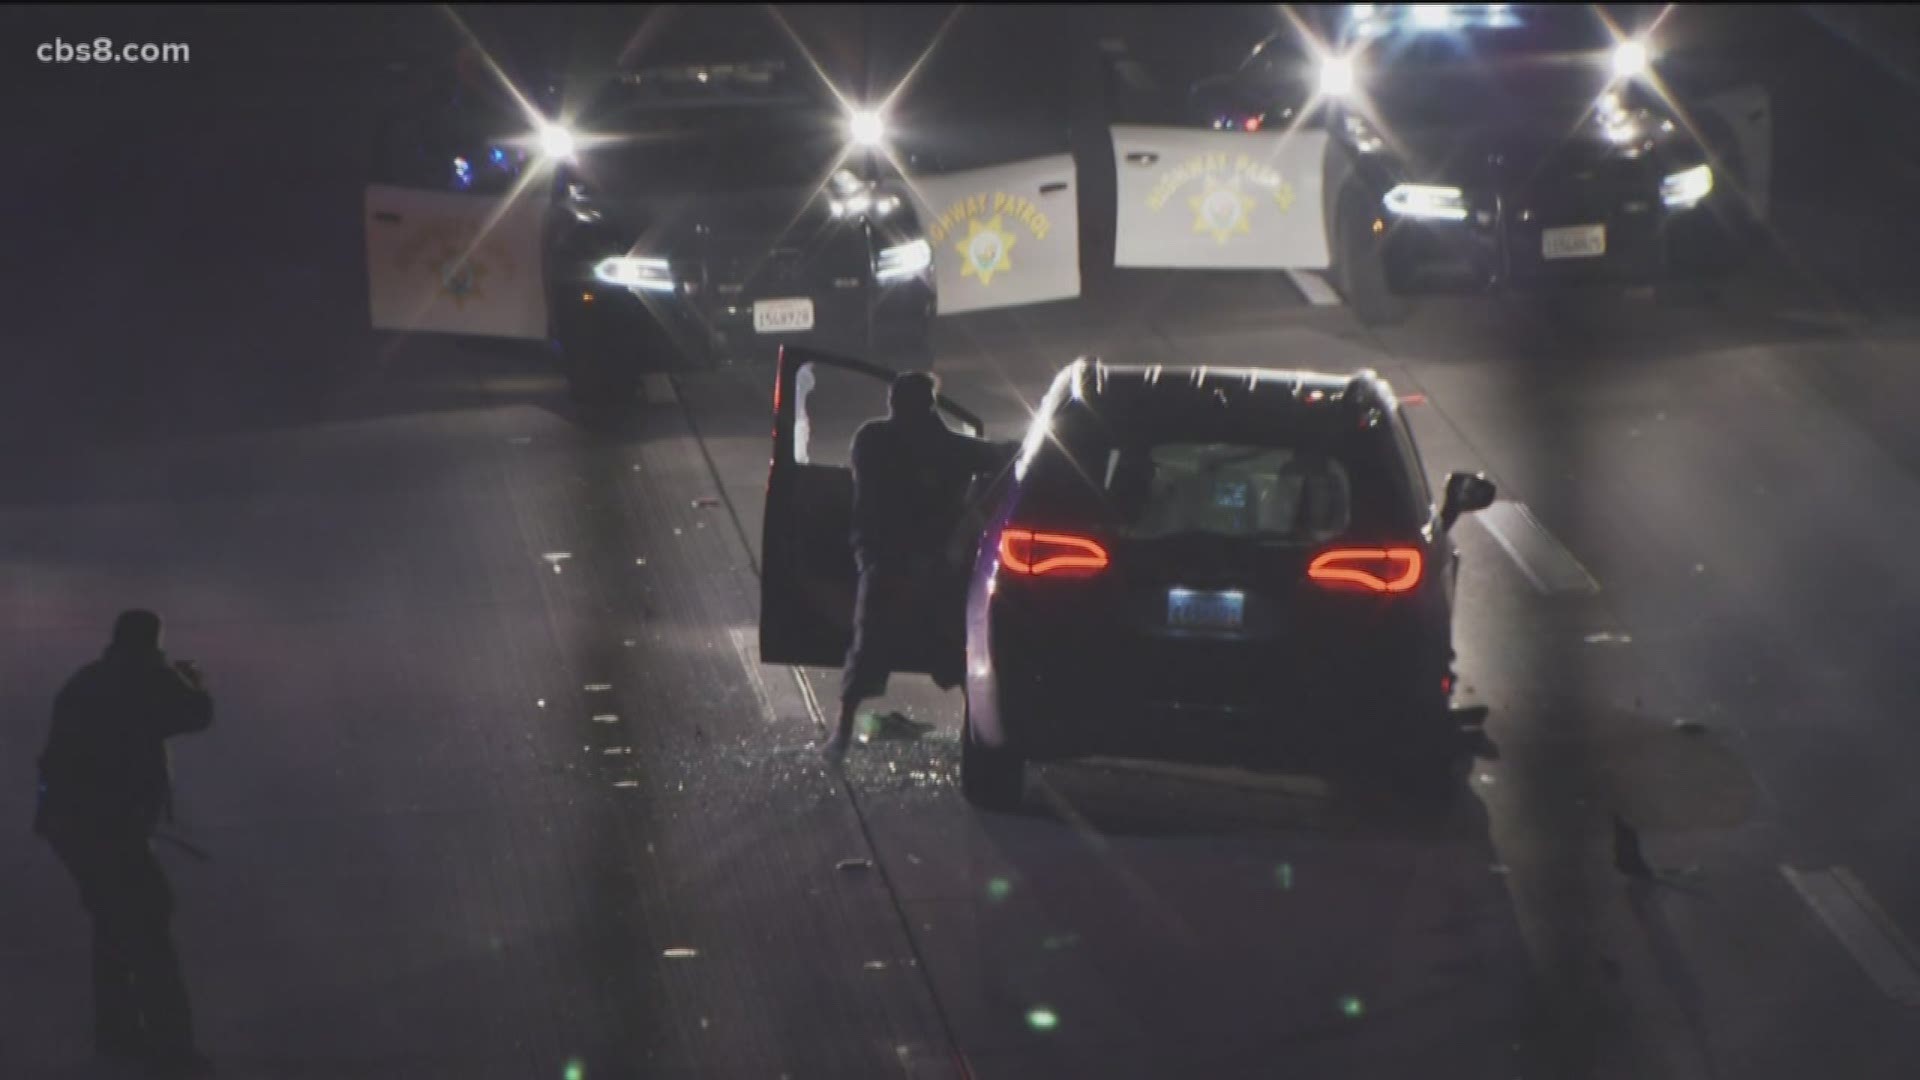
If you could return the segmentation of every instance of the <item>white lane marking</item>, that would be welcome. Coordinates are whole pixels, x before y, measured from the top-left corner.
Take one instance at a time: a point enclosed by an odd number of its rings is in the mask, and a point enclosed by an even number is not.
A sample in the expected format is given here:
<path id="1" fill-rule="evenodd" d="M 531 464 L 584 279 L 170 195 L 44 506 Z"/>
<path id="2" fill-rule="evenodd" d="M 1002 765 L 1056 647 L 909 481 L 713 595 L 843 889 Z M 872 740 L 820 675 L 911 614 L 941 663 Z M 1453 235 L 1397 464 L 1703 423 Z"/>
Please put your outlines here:
<path id="1" fill-rule="evenodd" d="M 1567 593 L 1598 593 L 1600 585 L 1587 570 L 1531 513 L 1522 502 L 1500 500 L 1472 517 L 1506 552 L 1537 590 L 1544 594 Z"/>
<path id="2" fill-rule="evenodd" d="M 648 403 L 656 405 L 670 405 L 679 403 L 677 392 L 669 375 L 658 373 L 643 375 L 643 385 L 645 397 Z"/>
<path id="3" fill-rule="evenodd" d="M 1314 306 L 1338 306 L 1343 303 L 1337 291 L 1328 283 L 1323 274 L 1316 272 L 1287 270 L 1286 274 L 1307 301 Z"/>
<path id="4" fill-rule="evenodd" d="M 809 716 L 823 732 L 829 730 L 829 722 L 826 718 L 817 696 L 802 667 L 794 666 L 788 668 L 795 681 Z"/>
<path id="5" fill-rule="evenodd" d="M 1895 1001 L 1911 1006 L 1920 1006 L 1920 954 L 1847 867 L 1834 867 L 1828 870 L 1800 871 L 1782 864 L 1779 870 L 1880 989 Z"/>
<path id="6" fill-rule="evenodd" d="M 758 659 L 757 628 L 736 628 L 729 629 L 729 636 L 744 669 L 763 716 L 770 723 L 778 719 L 762 676 Z"/>

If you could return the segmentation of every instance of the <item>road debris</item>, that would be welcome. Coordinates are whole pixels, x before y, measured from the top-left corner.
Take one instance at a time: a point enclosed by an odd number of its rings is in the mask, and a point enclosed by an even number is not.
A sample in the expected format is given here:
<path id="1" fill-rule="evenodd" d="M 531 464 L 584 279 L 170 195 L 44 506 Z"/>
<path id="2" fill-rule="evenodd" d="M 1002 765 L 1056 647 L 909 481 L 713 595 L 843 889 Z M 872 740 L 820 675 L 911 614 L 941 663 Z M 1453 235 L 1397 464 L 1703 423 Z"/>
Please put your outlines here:
<path id="1" fill-rule="evenodd" d="M 933 729 L 935 724 L 915 720 L 897 711 L 883 713 L 864 713 L 858 718 L 857 739 L 862 744 L 878 741 L 901 741 L 917 739 Z"/>

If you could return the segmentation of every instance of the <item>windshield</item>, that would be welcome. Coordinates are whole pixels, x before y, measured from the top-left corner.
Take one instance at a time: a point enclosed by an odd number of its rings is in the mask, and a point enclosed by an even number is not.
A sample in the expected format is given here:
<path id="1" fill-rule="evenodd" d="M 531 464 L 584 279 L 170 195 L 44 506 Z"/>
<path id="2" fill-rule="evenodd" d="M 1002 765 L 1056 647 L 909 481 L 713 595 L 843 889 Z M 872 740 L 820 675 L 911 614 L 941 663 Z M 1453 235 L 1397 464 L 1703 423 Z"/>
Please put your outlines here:
<path id="1" fill-rule="evenodd" d="M 577 169 L 593 189 L 617 194 L 731 191 L 765 188 L 813 188 L 821 184 L 841 157 L 847 137 L 833 116 L 808 107 L 728 106 L 712 108 L 631 109 L 608 117 L 593 133 L 596 141 L 580 152 Z"/>
<path id="2" fill-rule="evenodd" d="M 1413 495 L 1399 479 L 1392 447 L 1376 428 L 1349 428 L 1338 421 L 1272 412 L 1226 418 L 1179 407 L 1154 417 L 1148 409 L 1110 410 L 1104 415 L 1084 403 L 1066 402 L 1050 418 L 1051 439 L 1034 461 L 1024 498 L 1027 506 L 1072 516 L 1097 517 L 1127 538 L 1152 539 L 1194 532 L 1306 544 L 1356 530 L 1378 532 L 1409 528 Z"/>
<path id="3" fill-rule="evenodd" d="M 1296 448 L 1213 442 L 1209 443 L 1168 443 L 1108 451 L 1106 485 L 1121 524 L 1120 535 L 1136 539 L 1152 539 L 1197 532 L 1237 538 L 1257 538 L 1291 542 L 1316 542 L 1339 536 L 1349 527 L 1351 481 L 1347 468 L 1336 459 Z"/>

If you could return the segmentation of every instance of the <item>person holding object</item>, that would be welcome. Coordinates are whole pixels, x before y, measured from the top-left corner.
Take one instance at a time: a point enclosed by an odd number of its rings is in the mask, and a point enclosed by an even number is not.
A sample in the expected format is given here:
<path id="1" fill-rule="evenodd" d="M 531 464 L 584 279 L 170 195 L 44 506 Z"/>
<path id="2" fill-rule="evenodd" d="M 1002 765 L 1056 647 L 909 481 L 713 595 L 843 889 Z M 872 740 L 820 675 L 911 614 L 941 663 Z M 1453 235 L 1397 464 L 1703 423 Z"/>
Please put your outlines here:
<path id="1" fill-rule="evenodd" d="M 213 722 L 213 703 L 203 677 L 191 662 L 170 662 L 161 647 L 162 622 L 153 612 L 132 609 L 119 615 L 105 653 L 71 677 L 56 698 L 47 744 L 39 759 L 39 797 L 34 826 L 74 878 L 93 926 L 92 969 L 96 1049 L 102 1056 L 146 1064 L 158 1078 L 209 1076 L 211 1065 L 195 1046 L 188 998 L 171 931 L 173 891 L 149 844 L 157 825 L 173 820 L 168 738 L 206 730 Z"/>
<path id="2" fill-rule="evenodd" d="M 898 374 L 889 390 L 889 416 L 864 423 L 853 438 L 851 457 L 854 494 L 852 544 L 859 575 L 855 605 L 853 639 L 843 667 L 841 705 L 837 728 L 822 750 L 828 760 L 838 761 L 850 746 L 858 704 L 884 693 L 891 671 L 901 666 L 891 651 L 901 643 L 928 640 L 929 629 L 943 659 L 932 678 L 944 690 L 961 682 L 964 648 L 959 607 L 965 579 L 947 560 L 946 546 L 964 516 L 967 492 L 975 476 L 995 473 L 1012 461 L 1020 445 L 975 438 L 948 429 L 937 412 L 938 378 L 929 371 Z"/>

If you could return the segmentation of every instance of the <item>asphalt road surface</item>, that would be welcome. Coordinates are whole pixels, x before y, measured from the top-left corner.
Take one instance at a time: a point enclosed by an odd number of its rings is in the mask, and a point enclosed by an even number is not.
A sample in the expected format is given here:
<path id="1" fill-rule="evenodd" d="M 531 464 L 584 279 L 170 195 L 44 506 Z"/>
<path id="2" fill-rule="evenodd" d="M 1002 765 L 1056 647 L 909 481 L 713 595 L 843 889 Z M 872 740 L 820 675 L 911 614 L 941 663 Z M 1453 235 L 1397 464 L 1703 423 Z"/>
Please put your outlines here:
<path id="1" fill-rule="evenodd" d="M 812 754 L 836 673 L 760 666 L 754 636 L 771 370 L 741 367 L 656 383 L 641 415 L 613 432 L 576 424 L 554 377 L 525 353 L 391 340 L 324 402 L 168 426 L 117 442 L 17 443 L 0 472 L 0 760 L 15 779 L 0 790 L 0 936 L 0 1077 L 111 1077 L 88 1061 L 85 926 L 68 880 L 24 826 L 48 702 L 127 605 L 164 612 L 172 651 L 208 671 L 220 706 L 216 728 L 175 750 L 182 834 L 213 854 L 205 864 L 163 847 L 180 898 L 178 928 L 203 1040 L 231 1077 L 503 1077 L 1909 1077 L 1920 1071 L 1913 938 L 1920 937 L 1920 865 L 1912 857 L 1915 667 L 1920 383 L 1913 327 L 1740 292 L 1719 309 L 1619 296 L 1548 305 L 1465 299 L 1428 305 L 1409 326 L 1376 335 L 1268 275 L 1139 276 L 1106 285 L 1103 299 L 959 320 L 943 328 L 935 365 L 998 435 L 1015 435 L 1052 372 L 1081 352 L 1129 361 L 1379 369 L 1408 397 L 1430 472 L 1484 468 L 1501 488 L 1496 511 L 1461 526 L 1460 720 L 1479 732 L 1450 809 L 1418 817 L 1339 778 L 1091 764 L 1036 769 L 1021 814 L 973 812 L 956 789 L 959 698 L 907 677 L 878 706 L 934 725 L 920 738 L 873 741 L 834 774 Z M 1635 831 L 1654 876 L 1616 869 L 1616 820 Z"/>

